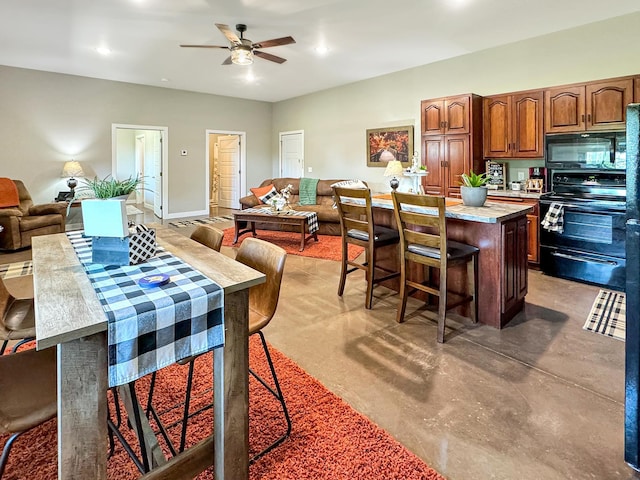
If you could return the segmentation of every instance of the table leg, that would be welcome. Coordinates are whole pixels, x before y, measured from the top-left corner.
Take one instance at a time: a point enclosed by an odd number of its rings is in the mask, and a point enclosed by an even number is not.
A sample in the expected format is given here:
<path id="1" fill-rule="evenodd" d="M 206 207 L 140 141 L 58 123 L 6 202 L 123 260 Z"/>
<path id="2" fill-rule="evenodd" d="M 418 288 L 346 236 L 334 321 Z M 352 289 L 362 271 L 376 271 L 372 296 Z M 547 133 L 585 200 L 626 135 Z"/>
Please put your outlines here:
<path id="1" fill-rule="evenodd" d="M 106 331 L 61 344 L 57 347 L 58 419 L 58 478 L 72 480 L 83 479 L 106 480 L 107 444 L 107 344 Z"/>
<path id="2" fill-rule="evenodd" d="M 226 294 L 224 301 L 225 321 L 225 346 L 214 350 L 214 477 L 218 480 L 247 480 L 249 463 L 248 418 L 248 289 Z"/>
<path id="3" fill-rule="evenodd" d="M 234 246 L 237 243 L 239 235 L 239 220 L 236 218 L 234 218 L 235 234 L 233 242 Z"/>
<path id="4" fill-rule="evenodd" d="M 308 222 L 305 221 L 301 222 L 301 240 L 299 252 L 304 250 L 306 235 L 306 229 L 307 223 Z"/>

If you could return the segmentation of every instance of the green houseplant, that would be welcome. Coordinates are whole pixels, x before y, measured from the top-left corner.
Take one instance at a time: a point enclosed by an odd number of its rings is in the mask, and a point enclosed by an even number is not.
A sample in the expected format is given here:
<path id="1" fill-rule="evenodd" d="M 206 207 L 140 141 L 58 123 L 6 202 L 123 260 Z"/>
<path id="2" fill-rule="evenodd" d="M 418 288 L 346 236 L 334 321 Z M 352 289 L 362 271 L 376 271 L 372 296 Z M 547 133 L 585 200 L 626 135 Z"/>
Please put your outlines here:
<path id="1" fill-rule="evenodd" d="M 138 176 L 129 178 L 125 180 L 118 180 L 112 177 L 108 176 L 103 179 L 96 177 L 91 180 L 84 180 L 84 184 L 81 188 L 82 191 L 88 191 L 92 192 L 95 198 L 105 199 L 121 197 L 126 198 L 134 191 L 137 189 L 141 182 L 141 178 Z"/>
<path id="2" fill-rule="evenodd" d="M 94 237 L 126 237 L 128 233 L 128 222 L 126 212 L 126 198 L 141 185 L 141 180 L 139 176 L 129 178 L 125 180 L 118 180 L 108 176 L 102 179 L 96 177 L 92 180 L 84 180 L 84 185 L 80 187 L 81 193 L 90 193 L 96 198 L 86 198 L 82 203 L 83 222 L 86 235 Z"/>
<path id="3" fill-rule="evenodd" d="M 463 204 L 467 206 L 479 207 L 483 206 L 486 201 L 488 188 L 486 186 L 489 180 L 486 173 L 477 174 L 470 170 L 469 174 L 465 173 L 461 174 L 461 186 L 460 188 Z"/>

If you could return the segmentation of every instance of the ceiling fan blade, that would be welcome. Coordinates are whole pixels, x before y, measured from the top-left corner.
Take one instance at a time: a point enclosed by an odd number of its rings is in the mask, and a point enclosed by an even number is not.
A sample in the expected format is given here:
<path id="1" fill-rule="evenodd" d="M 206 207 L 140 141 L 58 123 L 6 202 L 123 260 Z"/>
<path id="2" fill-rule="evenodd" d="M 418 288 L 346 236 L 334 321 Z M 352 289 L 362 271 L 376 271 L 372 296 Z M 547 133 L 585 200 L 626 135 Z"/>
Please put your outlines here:
<path id="1" fill-rule="evenodd" d="M 253 54 L 261 58 L 280 64 L 286 62 L 286 59 L 281 57 L 260 51 L 255 50 L 254 49 Z"/>
<path id="2" fill-rule="evenodd" d="M 231 65 L 232 63 L 231 56 L 227 57 L 222 63 L 222 65 Z"/>
<path id="3" fill-rule="evenodd" d="M 253 48 L 264 48 L 278 46 L 291 44 L 297 42 L 290 36 L 279 38 L 253 43 Z"/>
<path id="4" fill-rule="evenodd" d="M 241 42 L 237 35 L 230 29 L 228 25 L 223 24 L 219 24 L 215 23 L 216 27 L 222 32 L 229 41 L 235 44 L 237 44 L 241 43 Z"/>
<path id="5" fill-rule="evenodd" d="M 229 47 L 225 46 L 202 45 L 193 45 L 181 44 L 180 47 L 193 48 L 210 48 L 225 49 L 229 49 Z"/>

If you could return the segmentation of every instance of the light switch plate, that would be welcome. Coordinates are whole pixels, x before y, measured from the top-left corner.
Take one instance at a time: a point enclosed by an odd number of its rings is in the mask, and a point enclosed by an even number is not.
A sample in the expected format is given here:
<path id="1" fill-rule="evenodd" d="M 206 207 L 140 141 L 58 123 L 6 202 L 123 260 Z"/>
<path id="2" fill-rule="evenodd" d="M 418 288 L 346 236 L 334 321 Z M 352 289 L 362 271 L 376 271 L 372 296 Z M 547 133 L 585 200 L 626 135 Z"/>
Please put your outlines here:
<path id="1" fill-rule="evenodd" d="M 525 179 L 525 175 L 524 172 L 519 172 L 517 173 L 518 177 L 519 182 L 520 181 Z"/>

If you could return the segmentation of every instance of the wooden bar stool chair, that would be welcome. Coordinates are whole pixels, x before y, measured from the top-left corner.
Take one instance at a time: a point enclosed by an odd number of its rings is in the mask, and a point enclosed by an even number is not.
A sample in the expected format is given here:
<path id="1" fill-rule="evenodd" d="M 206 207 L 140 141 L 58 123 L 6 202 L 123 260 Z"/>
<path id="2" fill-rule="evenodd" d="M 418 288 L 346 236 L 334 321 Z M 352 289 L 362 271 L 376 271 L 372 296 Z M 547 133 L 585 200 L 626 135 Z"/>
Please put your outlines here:
<path id="1" fill-rule="evenodd" d="M 335 198 L 340 218 L 342 245 L 342 262 L 338 296 L 343 295 L 347 275 L 357 270 L 364 270 L 366 274 L 367 286 L 365 305 L 366 309 L 372 309 L 373 288 L 375 284 L 398 276 L 399 272 L 383 268 L 376 264 L 377 252 L 379 248 L 400 243 L 398 231 L 391 228 L 375 225 L 372 209 L 370 189 L 352 189 L 334 186 Z M 348 260 L 348 244 L 358 245 L 365 248 L 366 258 L 363 264 Z M 375 277 L 376 270 L 383 271 L 386 275 Z"/>
<path id="2" fill-rule="evenodd" d="M 33 349 L 9 355 L 0 356 L 0 434 L 7 434 L 11 435 L 5 444 L 0 460 L 0 480 L 3 475 L 10 451 L 16 439 L 23 433 L 43 423 L 56 416 L 57 412 L 57 401 L 56 386 L 57 382 L 56 351 L 55 347 L 39 351 Z"/>
<path id="3" fill-rule="evenodd" d="M 417 290 L 439 297 L 438 310 L 438 324 L 437 341 L 442 344 L 444 340 L 446 310 L 465 303 L 470 303 L 470 316 L 473 323 L 477 323 L 477 258 L 479 249 L 473 246 L 458 242 L 447 240 L 447 234 L 445 212 L 445 197 L 440 197 L 393 192 L 394 211 L 400 234 L 400 302 L 397 313 L 397 322 L 404 322 L 407 296 Z M 467 264 L 467 293 L 462 294 L 447 291 L 448 268 L 460 264 Z M 426 266 L 424 283 L 411 280 L 408 273 L 409 261 Z M 430 266 L 439 269 L 439 284 L 436 288 L 430 284 Z M 416 212 L 414 207 L 424 207 L 436 209 L 437 215 Z M 457 299 L 448 303 L 449 294 Z"/>

